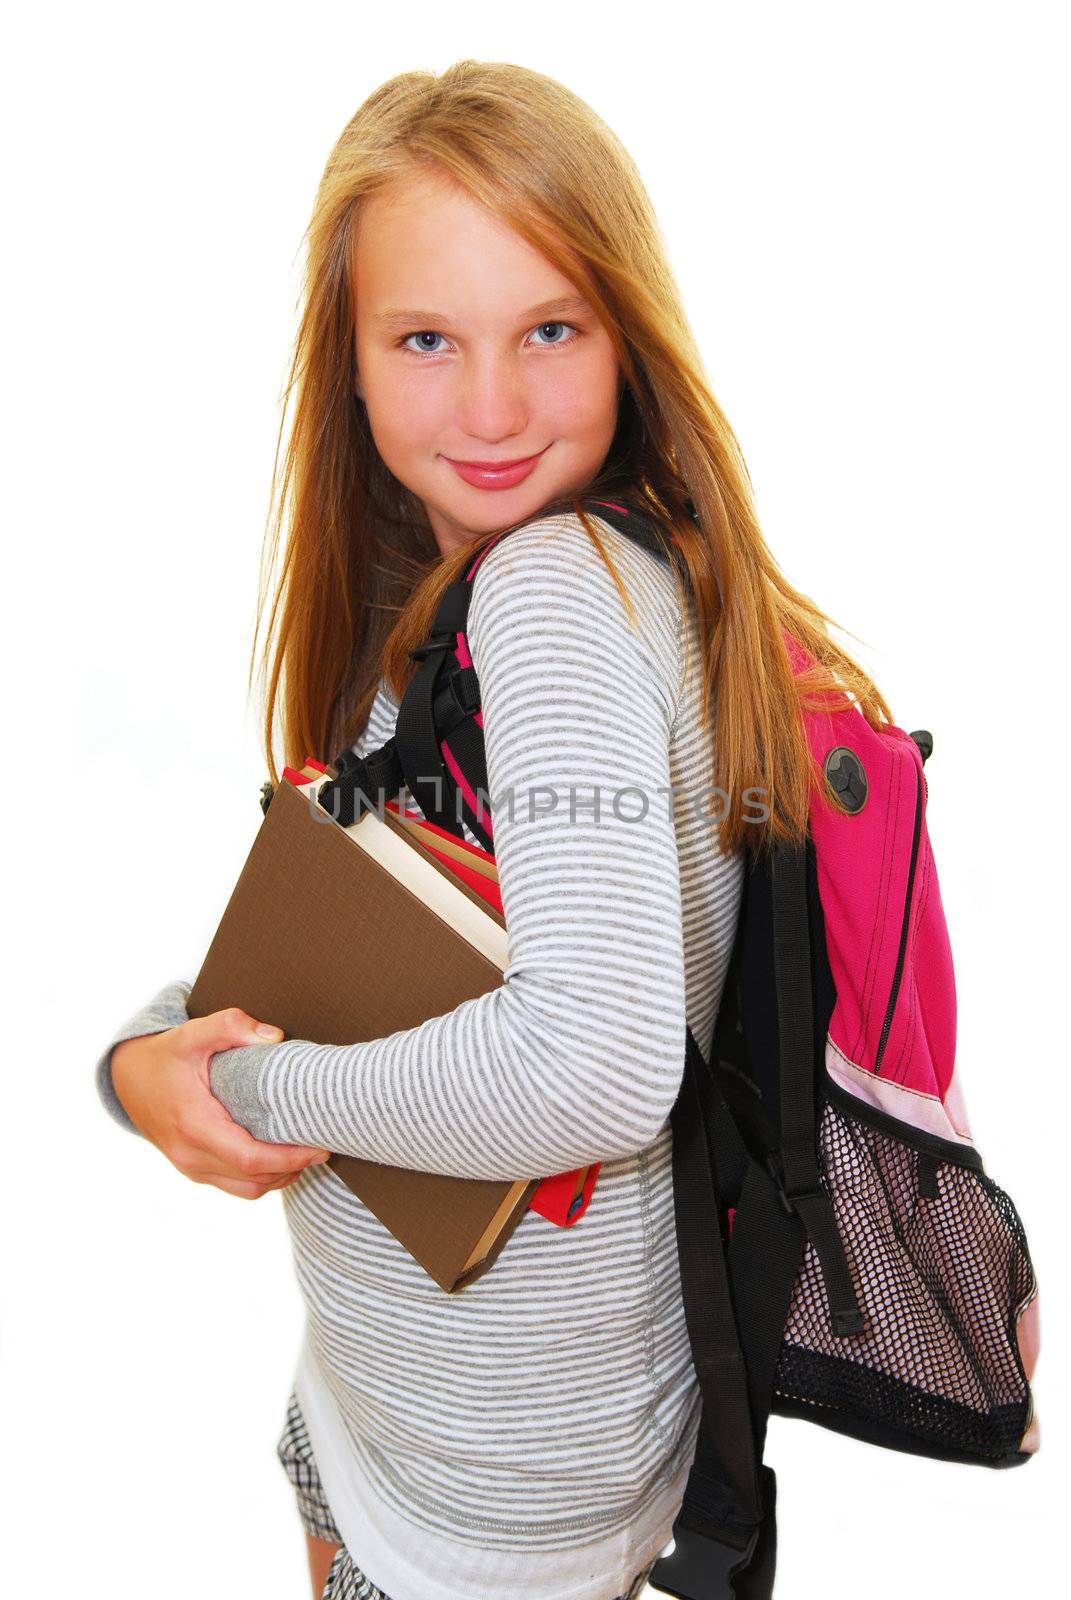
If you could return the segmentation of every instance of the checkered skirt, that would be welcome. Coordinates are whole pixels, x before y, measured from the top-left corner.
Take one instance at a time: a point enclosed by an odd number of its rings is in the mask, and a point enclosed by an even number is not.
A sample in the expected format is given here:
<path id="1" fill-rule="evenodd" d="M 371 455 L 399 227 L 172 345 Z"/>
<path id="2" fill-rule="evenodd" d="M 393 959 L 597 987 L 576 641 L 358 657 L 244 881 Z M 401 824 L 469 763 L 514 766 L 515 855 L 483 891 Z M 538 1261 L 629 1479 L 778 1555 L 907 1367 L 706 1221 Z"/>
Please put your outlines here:
<path id="1" fill-rule="evenodd" d="M 300 1519 L 306 1531 L 316 1537 L 340 1545 L 329 1570 L 321 1600 L 391 1600 L 356 1565 L 342 1540 L 333 1518 L 318 1472 L 305 1422 L 295 1392 L 291 1391 L 284 1426 L 275 1450 L 295 1491 Z M 639 1600 L 654 1562 L 638 1573 L 626 1594 L 616 1600 Z"/>

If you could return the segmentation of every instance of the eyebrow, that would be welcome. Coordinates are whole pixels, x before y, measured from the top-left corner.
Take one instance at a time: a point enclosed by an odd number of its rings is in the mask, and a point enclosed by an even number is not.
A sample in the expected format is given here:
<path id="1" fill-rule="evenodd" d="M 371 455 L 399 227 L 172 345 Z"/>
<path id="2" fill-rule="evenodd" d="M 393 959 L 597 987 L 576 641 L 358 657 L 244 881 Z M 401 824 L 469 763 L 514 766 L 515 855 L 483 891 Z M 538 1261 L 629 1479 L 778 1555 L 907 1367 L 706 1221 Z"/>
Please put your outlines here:
<path id="1" fill-rule="evenodd" d="M 372 321 L 384 328 L 404 327 L 422 330 L 437 330 L 444 325 L 449 325 L 450 319 L 442 313 L 424 310 L 391 307 L 375 315 Z M 522 314 L 520 320 L 527 324 L 547 319 L 552 313 L 575 314 L 591 311 L 591 306 L 582 296 L 560 297 L 538 304 Z"/>

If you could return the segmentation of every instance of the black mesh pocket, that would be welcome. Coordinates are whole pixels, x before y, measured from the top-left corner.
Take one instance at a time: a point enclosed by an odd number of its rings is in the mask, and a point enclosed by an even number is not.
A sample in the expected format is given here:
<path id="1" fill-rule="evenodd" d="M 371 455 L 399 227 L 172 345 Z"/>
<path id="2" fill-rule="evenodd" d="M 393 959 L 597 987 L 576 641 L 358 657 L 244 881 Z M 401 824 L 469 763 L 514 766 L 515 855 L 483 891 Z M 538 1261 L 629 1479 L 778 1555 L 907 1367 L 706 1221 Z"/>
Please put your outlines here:
<path id="1" fill-rule="evenodd" d="M 828 1327 L 828 1303 L 818 1257 L 808 1239 L 793 1295 L 775 1375 L 772 1410 L 809 1419 L 875 1443 L 947 1459 L 1007 1465 L 1026 1459 L 1019 1448 L 1034 1412 L 1017 1336 L 1018 1315 L 1037 1291 L 1023 1226 L 1009 1197 L 982 1171 L 918 1148 L 825 1099 L 819 1124 L 820 1173 L 831 1200 L 867 1327 L 858 1335 L 835 1337 Z"/>

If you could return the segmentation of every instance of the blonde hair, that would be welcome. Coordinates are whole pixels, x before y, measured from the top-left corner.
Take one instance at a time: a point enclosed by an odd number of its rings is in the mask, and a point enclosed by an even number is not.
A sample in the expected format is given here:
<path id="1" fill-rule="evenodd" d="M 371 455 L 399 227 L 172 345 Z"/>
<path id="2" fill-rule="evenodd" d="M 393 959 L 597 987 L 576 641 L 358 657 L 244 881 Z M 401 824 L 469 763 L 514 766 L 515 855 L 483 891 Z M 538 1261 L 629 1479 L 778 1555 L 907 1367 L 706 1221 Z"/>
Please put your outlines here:
<path id="1" fill-rule="evenodd" d="M 634 162 L 615 135 L 583 100 L 552 78 L 515 64 L 462 60 L 441 73 L 406 71 L 375 89 L 344 128 L 327 161 L 307 231 L 301 316 L 284 395 L 253 647 L 286 527 L 261 664 L 266 679 L 263 734 L 269 773 L 277 783 L 272 731 L 279 712 L 285 763 L 299 766 L 310 754 L 328 762 L 364 730 L 381 675 L 399 698 L 416 667 L 407 653 L 425 639 L 441 595 L 494 533 L 441 558 L 421 502 L 387 470 L 371 438 L 364 406 L 354 397 L 355 311 L 352 283 L 353 246 L 364 200 L 387 184 L 421 171 L 449 177 L 548 258 L 590 301 L 610 335 L 624 379 L 617 429 L 605 462 L 583 494 L 627 500 L 649 516 L 678 553 L 701 642 L 703 716 L 712 719 L 717 782 L 729 801 L 718 827 L 722 850 L 804 840 L 815 770 L 799 713 L 804 706 L 832 710 L 854 702 L 875 729 L 893 714 L 867 673 L 829 636 L 830 618 L 783 576 L 760 531 L 746 465 L 733 431 L 709 388 L 650 201 Z M 624 594 L 624 586 L 578 497 L 550 502 L 542 512 L 577 511 Z M 745 791 L 762 793 L 768 815 L 755 822 Z M 811 657 L 805 671 L 793 672 L 793 640 Z M 280 471 L 280 443 L 293 410 Z"/>

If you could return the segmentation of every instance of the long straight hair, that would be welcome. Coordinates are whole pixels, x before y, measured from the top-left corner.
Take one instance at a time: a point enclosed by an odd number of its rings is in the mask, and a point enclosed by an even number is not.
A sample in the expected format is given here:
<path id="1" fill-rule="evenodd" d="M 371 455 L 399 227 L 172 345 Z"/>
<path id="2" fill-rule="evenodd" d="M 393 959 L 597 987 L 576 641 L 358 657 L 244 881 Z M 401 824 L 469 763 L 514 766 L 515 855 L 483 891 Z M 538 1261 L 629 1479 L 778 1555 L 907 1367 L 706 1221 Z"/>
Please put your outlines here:
<path id="1" fill-rule="evenodd" d="M 582 495 L 548 502 L 540 515 L 575 511 L 609 567 L 633 622 L 636 614 L 595 525 L 580 506 L 581 497 L 624 498 L 653 519 L 672 554 L 682 603 L 693 606 L 702 658 L 702 713 L 712 724 L 716 782 L 726 798 L 718 836 L 722 850 L 804 841 L 815 770 L 799 712 L 806 706 L 832 710 L 854 703 L 875 729 L 893 715 L 869 675 L 829 636 L 830 618 L 783 576 L 760 531 L 743 452 L 707 383 L 653 209 L 635 164 L 617 137 L 582 99 L 550 77 L 511 63 L 462 60 L 441 73 L 406 71 L 375 89 L 345 127 L 328 158 L 307 231 L 300 319 L 284 393 L 258 599 L 250 682 L 268 593 L 272 600 L 261 660 L 264 746 L 271 782 L 279 782 L 273 746 L 278 719 L 285 764 L 300 766 L 309 755 L 328 762 L 363 732 L 381 676 L 399 700 L 416 667 L 408 655 L 426 637 L 441 594 L 497 530 L 442 558 L 422 504 L 383 464 L 355 390 L 354 243 L 364 201 L 384 186 L 421 172 L 449 177 L 552 262 L 590 301 L 613 342 L 623 381 L 616 432 L 606 459 Z M 814 663 L 794 672 L 788 639 L 799 643 Z"/>

